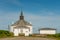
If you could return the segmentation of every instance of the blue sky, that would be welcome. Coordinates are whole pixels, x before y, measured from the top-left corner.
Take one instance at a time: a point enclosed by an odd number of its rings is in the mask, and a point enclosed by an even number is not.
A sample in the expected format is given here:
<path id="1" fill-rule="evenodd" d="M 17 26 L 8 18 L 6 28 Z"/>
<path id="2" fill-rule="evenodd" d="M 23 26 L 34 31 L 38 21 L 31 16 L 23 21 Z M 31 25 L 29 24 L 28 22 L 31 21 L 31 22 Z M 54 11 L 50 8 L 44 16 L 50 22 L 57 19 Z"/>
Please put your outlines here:
<path id="1" fill-rule="evenodd" d="M 1 29 L 7 30 L 8 29 L 8 25 L 10 25 L 17 21 L 18 20 L 19 20 L 20 13 L 21 11 L 21 7 L 22 9 L 25 17 L 25 21 L 26 19 L 27 21 L 32 23 L 34 31 L 34 33 L 37 32 L 38 34 L 38 29 L 41 28 L 49 27 L 50 28 L 56 28 L 58 33 L 59 31 L 60 33 L 60 0 L 0 0 L 0 29 L 3 30 Z"/>

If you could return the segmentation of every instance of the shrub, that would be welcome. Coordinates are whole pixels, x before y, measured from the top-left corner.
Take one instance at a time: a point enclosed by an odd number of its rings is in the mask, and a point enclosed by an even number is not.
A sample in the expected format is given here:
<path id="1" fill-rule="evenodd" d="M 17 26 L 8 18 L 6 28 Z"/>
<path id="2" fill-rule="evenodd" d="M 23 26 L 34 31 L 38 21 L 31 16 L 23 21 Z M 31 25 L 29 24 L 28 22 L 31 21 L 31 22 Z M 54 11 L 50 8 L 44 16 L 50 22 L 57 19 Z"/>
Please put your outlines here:
<path id="1" fill-rule="evenodd" d="M 56 34 L 55 33 L 55 37 L 60 37 L 60 33 Z"/>
<path id="2" fill-rule="evenodd" d="M 13 35 L 14 34 L 10 32 L 5 30 L 0 30 L 0 38 L 3 37 L 12 37 Z"/>
<path id="3" fill-rule="evenodd" d="M 56 33 L 58 34 L 47 35 L 47 37 L 52 37 L 59 38 L 60 37 L 60 33 Z"/>

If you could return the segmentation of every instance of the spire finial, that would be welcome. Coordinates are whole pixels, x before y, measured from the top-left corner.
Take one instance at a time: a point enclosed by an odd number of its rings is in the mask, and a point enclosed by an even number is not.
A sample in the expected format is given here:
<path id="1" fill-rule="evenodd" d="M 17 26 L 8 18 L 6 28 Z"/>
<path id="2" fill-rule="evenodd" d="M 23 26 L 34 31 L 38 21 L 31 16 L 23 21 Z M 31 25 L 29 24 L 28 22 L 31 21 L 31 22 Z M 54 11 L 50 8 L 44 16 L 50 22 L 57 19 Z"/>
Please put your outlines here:
<path id="1" fill-rule="evenodd" d="M 23 12 L 21 7 L 21 16 L 23 16 Z"/>

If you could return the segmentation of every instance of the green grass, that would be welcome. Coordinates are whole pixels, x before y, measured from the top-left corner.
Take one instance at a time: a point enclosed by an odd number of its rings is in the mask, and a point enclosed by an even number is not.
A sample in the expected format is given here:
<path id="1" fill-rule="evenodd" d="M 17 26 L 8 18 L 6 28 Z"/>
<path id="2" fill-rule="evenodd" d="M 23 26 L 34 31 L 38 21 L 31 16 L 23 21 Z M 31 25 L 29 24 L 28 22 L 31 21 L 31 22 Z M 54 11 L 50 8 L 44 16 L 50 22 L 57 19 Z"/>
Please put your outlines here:
<path id="1" fill-rule="evenodd" d="M 12 37 L 13 35 L 14 34 L 10 32 L 5 30 L 0 30 L 0 38 L 8 37 Z"/>

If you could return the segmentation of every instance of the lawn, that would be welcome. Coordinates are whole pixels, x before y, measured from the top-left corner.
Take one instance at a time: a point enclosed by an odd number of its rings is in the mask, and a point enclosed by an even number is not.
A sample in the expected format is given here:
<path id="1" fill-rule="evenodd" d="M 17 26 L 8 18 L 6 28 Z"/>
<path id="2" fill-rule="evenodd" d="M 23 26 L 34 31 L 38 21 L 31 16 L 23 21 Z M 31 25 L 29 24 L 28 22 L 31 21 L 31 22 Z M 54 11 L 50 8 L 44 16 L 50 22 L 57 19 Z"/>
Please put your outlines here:
<path id="1" fill-rule="evenodd" d="M 39 38 L 37 39 L 42 38 L 50 38 L 58 40 L 60 40 L 60 33 L 52 35 L 43 35 L 37 34 L 33 34 L 28 37 L 27 38 Z M 14 34 L 10 32 L 5 30 L 0 30 L 0 38 L 9 38 L 9 37 L 13 38 L 14 36 L 12 35 Z M 26 38 L 25 36 L 21 35 L 23 36 L 18 36 L 21 37 L 24 38 L 22 37 Z"/>

